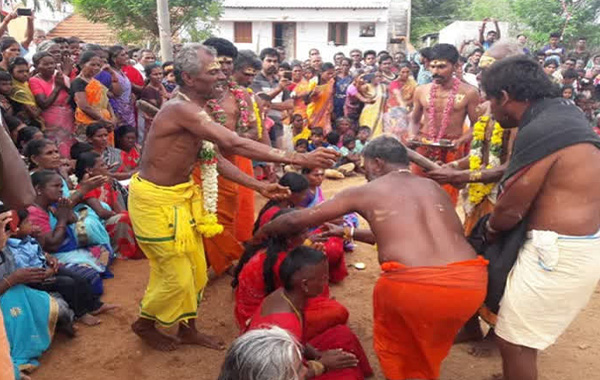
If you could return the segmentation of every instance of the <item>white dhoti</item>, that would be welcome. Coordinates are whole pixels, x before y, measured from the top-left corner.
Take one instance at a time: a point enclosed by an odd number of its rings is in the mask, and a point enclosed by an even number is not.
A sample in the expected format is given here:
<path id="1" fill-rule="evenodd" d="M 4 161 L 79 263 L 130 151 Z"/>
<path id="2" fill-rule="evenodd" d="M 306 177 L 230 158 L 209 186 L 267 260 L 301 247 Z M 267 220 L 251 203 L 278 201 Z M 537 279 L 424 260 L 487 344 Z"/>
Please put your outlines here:
<path id="1" fill-rule="evenodd" d="M 591 236 L 566 236 L 547 231 L 531 231 L 508 277 L 495 328 L 496 335 L 510 343 L 536 349 L 542 350 L 553 344 L 586 305 L 595 289 L 600 276 L 600 232 Z"/>

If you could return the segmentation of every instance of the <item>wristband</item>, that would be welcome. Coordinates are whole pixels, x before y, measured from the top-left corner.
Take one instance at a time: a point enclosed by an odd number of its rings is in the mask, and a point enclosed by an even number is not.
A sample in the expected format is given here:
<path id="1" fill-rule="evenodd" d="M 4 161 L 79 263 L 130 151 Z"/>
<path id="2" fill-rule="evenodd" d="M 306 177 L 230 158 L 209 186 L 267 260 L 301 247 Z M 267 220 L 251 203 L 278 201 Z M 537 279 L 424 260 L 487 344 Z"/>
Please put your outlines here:
<path id="1" fill-rule="evenodd" d="M 312 360 L 307 362 L 307 366 L 312 370 L 315 376 L 319 376 L 323 374 L 326 370 L 325 366 L 320 362 L 318 361 Z"/>

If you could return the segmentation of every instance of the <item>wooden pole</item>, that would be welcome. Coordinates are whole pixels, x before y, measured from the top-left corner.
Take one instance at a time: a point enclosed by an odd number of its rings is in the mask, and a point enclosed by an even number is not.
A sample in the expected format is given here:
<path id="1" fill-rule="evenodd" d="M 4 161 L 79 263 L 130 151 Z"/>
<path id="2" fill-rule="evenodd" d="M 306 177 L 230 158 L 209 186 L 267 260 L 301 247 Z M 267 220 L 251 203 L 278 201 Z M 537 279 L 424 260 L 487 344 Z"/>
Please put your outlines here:
<path id="1" fill-rule="evenodd" d="M 170 19 L 169 12 L 169 5 L 168 0 L 157 0 L 157 19 L 159 31 L 160 46 L 162 62 L 171 61 L 173 60 L 173 53 L 171 37 Z"/>

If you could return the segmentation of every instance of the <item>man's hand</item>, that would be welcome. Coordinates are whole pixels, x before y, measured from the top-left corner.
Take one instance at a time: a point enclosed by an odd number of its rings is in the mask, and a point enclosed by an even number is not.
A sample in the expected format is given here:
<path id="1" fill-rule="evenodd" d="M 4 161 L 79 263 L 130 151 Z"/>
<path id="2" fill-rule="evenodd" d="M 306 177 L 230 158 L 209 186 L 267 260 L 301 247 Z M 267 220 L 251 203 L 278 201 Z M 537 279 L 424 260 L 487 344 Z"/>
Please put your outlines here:
<path id="1" fill-rule="evenodd" d="M 280 90 L 285 90 L 290 84 L 290 80 L 286 78 L 281 78 L 279 81 L 278 86 L 282 89 Z"/>
<path id="2" fill-rule="evenodd" d="M 338 349 L 334 350 L 328 350 L 323 352 L 321 357 L 319 360 L 325 367 L 328 370 L 344 369 L 345 368 L 354 367 L 358 364 L 358 360 L 354 354 Z"/>
<path id="3" fill-rule="evenodd" d="M 47 274 L 45 269 L 41 268 L 21 268 L 9 275 L 8 280 L 13 286 L 18 284 L 37 283 L 41 282 L 45 279 Z"/>
<path id="4" fill-rule="evenodd" d="M 463 172 L 449 167 L 444 167 L 439 169 L 427 172 L 427 176 L 435 181 L 440 184 L 462 184 L 463 182 L 462 176 Z"/>
<path id="5" fill-rule="evenodd" d="M 320 228 L 321 232 L 318 236 L 321 237 L 325 238 L 332 237 L 343 237 L 344 235 L 344 227 L 342 226 L 331 223 L 325 223 L 325 225 Z"/>
<path id="6" fill-rule="evenodd" d="M 295 164 L 308 168 L 329 168 L 334 166 L 341 154 L 332 149 L 318 148 L 311 153 L 300 154 L 295 157 L 299 158 Z"/>
<path id="7" fill-rule="evenodd" d="M 287 199 L 291 195 L 291 191 L 288 187 L 282 186 L 277 183 L 262 183 L 261 189 L 258 189 L 259 193 L 265 198 L 278 200 Z"/>

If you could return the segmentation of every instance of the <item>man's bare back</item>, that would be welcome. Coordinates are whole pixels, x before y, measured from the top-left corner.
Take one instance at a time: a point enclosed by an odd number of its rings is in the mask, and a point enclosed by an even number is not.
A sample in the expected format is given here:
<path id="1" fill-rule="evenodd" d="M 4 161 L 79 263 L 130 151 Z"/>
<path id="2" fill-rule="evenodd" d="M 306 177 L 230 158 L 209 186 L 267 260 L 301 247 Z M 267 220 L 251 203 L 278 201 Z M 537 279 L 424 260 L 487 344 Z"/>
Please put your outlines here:
<path id="1" fill-rule="evenodd" d="M 479 95 L 473 86 L 464 83 L 460 83 L 452 112 L 450 116 L 450 121 L 443 138 L 453 140 L 457 139 L 463 135 L 463 129 L 465 118 L 468 115 L 471 119 L 476 118 L 476 114 L 475 110 L 478 104 Z M 424 120 L 419 131 L 419 136 L 427 136 L 429 129 L 429 117 L 428 112 L 431 88 L 435 84 L 431 83 L 417 88 L 415 95 L 416 110 Z M 437 93 L 434 106 L 435 112 L 436 132 L 442 123 L 444 113 L 451 91 L 440 87 Z"/>
<path id="2" fill-rule="evenodd" d="M 477 256 L 464 237 L 461 223 L 447 194 L 433 181 L 404 172 L 392 172 L 363 186 L 353 189 L 353 193 L 362 195 L 354 197 L 354 209 L 367 220 L 376 238 L 380 262 L 395 261 L 410 266 L 439 266 L 454 262 L 472 259 Z"/>

